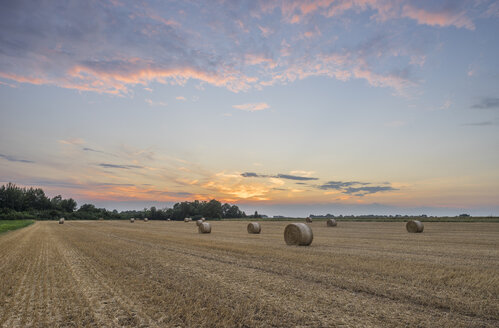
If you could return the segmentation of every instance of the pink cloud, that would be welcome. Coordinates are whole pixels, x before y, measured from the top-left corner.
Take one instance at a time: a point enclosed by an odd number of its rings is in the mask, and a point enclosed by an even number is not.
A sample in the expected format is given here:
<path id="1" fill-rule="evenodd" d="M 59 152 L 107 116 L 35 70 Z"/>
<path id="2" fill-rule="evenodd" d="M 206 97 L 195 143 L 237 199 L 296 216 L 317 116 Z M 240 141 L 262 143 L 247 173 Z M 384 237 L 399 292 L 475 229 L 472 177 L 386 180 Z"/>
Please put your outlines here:
<path id="1" fill-rule="evenodd" d="M 260 103 L 249 103 L 238 105 L 234 105 L 233 108 L 234 108 L 245 111 L 249 111 L 251 112 L 264 110 L 270 108 L 270 106 L 266 103 L 262 102 Z"/>
<path id="2" fill-rule="evenodd" d="M 406 89 L 414 85 L 415 83 L 406 78 L 392 74 L 384 75 L 378 74 L 368 69 L 362 68 L 354 68 L 353 73 L 354 77 L 361 79 L 365 79 L 371 86 L 380 87 L 389 87 L 394 89 L 400 95 L 406 95 Z"/>
<path id="3" fill-rule="evenodd" d="M 389 19 L 406 18 L 410 18 L 416 20 L 418 24 L 447 27 L 448 26 L 455 26 L 459 28 L 476 29 L 473 23 L 465 14 L 465 12 L 454 13 L 450 11 L 430 12 L 423 9 L 419 9 L 409 4 L 401 6 L 402 1 L 396 0 L 320 0 L 316 1 L 302 0 L 296 0 L 294 1 L 273 2 L 270 4 L 266 4 L 263 10 L 269 12 L 276 7 L 280 9 L 285 21 L 292 24 L 297 24 L 302 22 L 306 16 L 318 13 L 327 17 L 334 17 L 339 16 L 350 10 L 365 11 L 370 9 L 376 12 L 370 17 L 378 21 L 385 21 Z M 498 4 L 491 4 L 487 11 L 487 16 L 496 16 L 499 8 Z"/>
<path id="4" fill-rule="evenodd" d="M 246 65 L 255 65 L 266 64 L 270 67 L 272 68 L 276 66 L 276 63 L 270 58 L 269 58 L 262 54 L 255 54 L 249 53 L 244 56 Z"/>
<path id="5" fill-rule="evenodd" d="M 14 74 L 0 71 L 0 78 L 18 82 L 38 85 L 47 84 L 56 85 L 65 88 L 102 93 L 117 94 L 128 94 L 130 86 L 139 84 L 146 85 L 151 82 L 156 82 L 167 84 L 183 85 L 191 79 L 221 87 L 225 87 L 233 92 L 237 92 L 249 89 L 251 85 L 257 82 L 256 78 L 248 77 L 240 72 L 227 70 L 220 72 L 210 72 L 190 67 L 159 68 L 150 63 L 137 58 L 132 58 L 118 63 L 100 62 L 84 65 L 80 64 L 73 66 L 67 70 L 65 75 L 56 78 L 50 79 L 44 77 Z"/>
<path id="6" fill-rule="evenodd" d="M 402 17 L 410 18 L 416 20 L 419 24 L 423 24 L 433 26 L 440 26 L 445 27 L 450 26 L 454 26 L 458 28 L 465 28 L 471 30 L 475 29 L 473 22 L 467 17 L 466 17 L 464 12 L 454 13 L 449 11 L 431 12 L 427 11 L 423 9 L 416 8 L 410 5 L 404 5 L 402 12 Z"/>
<path id="7" fill-rule="evenodd" d="M 26 83 L 38 85 L 47 84 L 51 83 L 50 82 L 50 81 L 46 79 L 37 77 L 29 77 L 15 74 L 0 72 L 0 78 L 2 78 L 21 83 Z"/>

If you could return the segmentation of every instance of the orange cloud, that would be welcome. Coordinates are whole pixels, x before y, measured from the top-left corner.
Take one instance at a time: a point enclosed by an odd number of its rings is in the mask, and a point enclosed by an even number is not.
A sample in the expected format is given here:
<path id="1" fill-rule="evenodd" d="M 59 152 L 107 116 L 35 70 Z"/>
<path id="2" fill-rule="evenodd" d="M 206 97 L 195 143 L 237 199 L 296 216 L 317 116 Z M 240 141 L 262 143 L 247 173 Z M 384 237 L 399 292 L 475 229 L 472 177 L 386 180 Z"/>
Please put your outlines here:
<path id="1" fill-rule="evenodd" d="M 79 192 L 83 198 L 99 200 L 116 201 L 129 201 L 133 200 L 150 201 L 160 201 L 165 202 L 180 201 L 192 199 L 205 199 L 205 195 L 200 195 L 182 192 L 175 192 L 167 190 L 159 190 L 152 187 L 125 186 L 115 185 L 110 185 L 108 186 L 99 186 L 99 188 L 90 187 Z"/>
<path id="2" fill-rule="evenodd" d="M 21 83 L 26 83 L 38 85 L 46 84 L 50 84 L 50 81 L 46 79 L 42 78 L 32 77 L 28 77 L 19 75 L 0 72 L 0 78 L 2 78 L 14 81 Z"/>

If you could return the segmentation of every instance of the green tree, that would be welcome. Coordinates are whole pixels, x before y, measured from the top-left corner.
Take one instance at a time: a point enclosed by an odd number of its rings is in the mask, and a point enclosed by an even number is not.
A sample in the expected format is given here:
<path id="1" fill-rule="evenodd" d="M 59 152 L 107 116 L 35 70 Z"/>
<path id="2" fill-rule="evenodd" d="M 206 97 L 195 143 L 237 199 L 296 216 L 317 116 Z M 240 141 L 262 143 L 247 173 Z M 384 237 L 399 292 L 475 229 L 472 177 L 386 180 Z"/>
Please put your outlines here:
<path id="1" fill-rule="evenodd" d="M 206 203 L 203 209 L 203 216 L 207 217 L 208 218 L 221 218 L 222 216 L 222 206 L 220 202 L 214 199 L 213 199 Z"/>

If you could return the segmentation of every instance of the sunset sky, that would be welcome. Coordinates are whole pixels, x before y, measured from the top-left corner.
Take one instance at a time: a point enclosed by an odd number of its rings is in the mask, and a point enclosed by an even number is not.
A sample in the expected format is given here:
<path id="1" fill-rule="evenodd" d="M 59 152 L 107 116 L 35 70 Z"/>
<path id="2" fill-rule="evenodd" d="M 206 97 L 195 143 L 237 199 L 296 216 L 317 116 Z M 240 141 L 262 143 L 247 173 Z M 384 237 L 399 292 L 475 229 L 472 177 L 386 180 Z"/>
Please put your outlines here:
<path id="1" fill-rule="evenodd" d="M 346 214 L 499 214 L 499 1 L 482 0 L 414 1 L 395 0 L 247 1 L 102 1 L 3 1 L 0 12 L 0 185 L 11 181 L 21 186 L 41 186 L 49 196 L 73 197 L 81 206 L 85 201 L 110 209 L 139 209 L 150 206 L 165 207 L 182 200 L 217 200 L 238 204 L 242 209 L 271 215 Z"/>

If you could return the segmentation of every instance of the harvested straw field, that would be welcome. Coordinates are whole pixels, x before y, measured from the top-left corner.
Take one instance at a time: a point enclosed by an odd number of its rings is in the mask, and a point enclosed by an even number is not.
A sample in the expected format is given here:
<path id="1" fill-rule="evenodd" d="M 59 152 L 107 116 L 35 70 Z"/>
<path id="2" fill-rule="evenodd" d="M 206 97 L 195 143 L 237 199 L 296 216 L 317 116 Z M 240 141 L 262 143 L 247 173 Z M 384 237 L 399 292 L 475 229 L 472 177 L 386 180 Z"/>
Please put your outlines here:
<path id="1" fill-rule="evenodd" d="M 336 229 L 327 228 L 325 223 L 318 220 L 308 224 L 313 230 L 313 243 L 307 247 L 285 245 L 283 233 L 288 222 L 261 222 L 262 234 L 247 234 L 247 222 L 212 221 L 212 234 L 199 234 L 195 226 L 181 222 L 156 222 L 131 225 L 129 221 L 67 222 L 62 225 L 51 222 L 37 222 L 27 228 L 0 234 L 0 327 L 360 327 L 499 327 L 499 223 L 425 223 L 424 233 L 408 233 L 404 223 L 370 222 L 341 222 Z"/>

